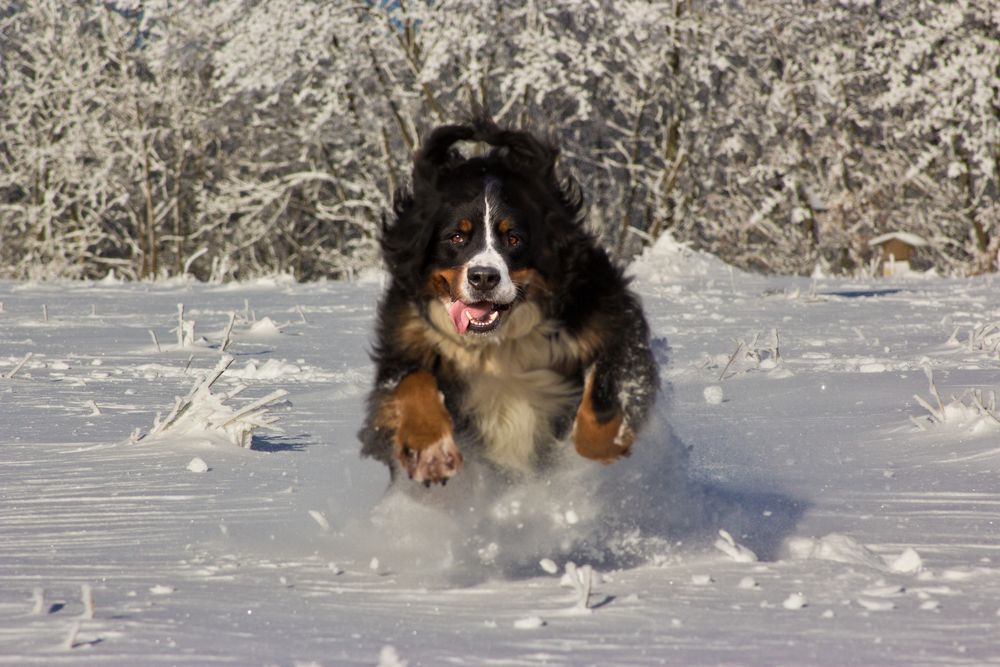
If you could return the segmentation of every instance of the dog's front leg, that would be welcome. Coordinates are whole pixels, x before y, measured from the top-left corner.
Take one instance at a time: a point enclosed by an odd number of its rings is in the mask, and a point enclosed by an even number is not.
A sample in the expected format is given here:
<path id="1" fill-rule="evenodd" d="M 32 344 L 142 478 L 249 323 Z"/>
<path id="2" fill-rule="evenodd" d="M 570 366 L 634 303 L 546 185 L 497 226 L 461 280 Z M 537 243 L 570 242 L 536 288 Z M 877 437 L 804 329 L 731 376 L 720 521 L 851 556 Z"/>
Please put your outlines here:
<path id="1" fill-rule="evenodd" d="M 637 432 L 644 424 L 655 400 L 659 385 L 658 369 L 649 344 L 649 331 L 638 303 L 631 299 L 622 311 L 625 317 L 614 330 L 622 332 L 615 340 L 606 346 L 586 371 L 582 398 L 578 407 L 572 430 L 572 438 L 577 452 L 582 456 L 605 463 L 611 463 L 629 454 Z"/>
<path id="2" fill-rule="evenodd" d="M 622 457 L 628 456 L 635 437 L 635 431 L 625 418 L 625 414 L 618 406 L 616 401 L 612 401 L 601 395 L 604 389 L 599 389 L 595 401 L 595 381 L 596 367 L 591 367 L 586 376 L 582 400 L 577 410 L 572 432 L 572 437 L 577 452 L 582 456 L 605 463 L 611 463 Z"/>
<path id="3" fill-rule="evenodd" d="M 411 478 L 428 486 L 438 482 L 444 484 L 462 468 L 463 458 L 453 438 L 453 424 L 434 376 L 427 371 L 416 371 L 404 377 L 388 398 L 386 406 L 388 424 L 393 431 L 393 452 L 395 460 Z"/>

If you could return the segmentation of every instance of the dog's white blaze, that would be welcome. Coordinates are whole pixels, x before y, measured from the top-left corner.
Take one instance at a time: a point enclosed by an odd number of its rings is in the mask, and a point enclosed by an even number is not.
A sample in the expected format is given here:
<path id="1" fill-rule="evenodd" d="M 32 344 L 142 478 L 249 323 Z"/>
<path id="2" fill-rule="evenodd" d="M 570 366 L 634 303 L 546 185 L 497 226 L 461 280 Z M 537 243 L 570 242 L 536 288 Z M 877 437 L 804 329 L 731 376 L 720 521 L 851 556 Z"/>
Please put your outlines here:
<path id="1" fill-rule="evenodd" d="M 500 281 L 494 292 L 494 302 L 508 303 L 516 297 L 516 288 L 511 279 L 505 261 L 498 251 L 496 245 L 497 241 L 493 228 L 492 218 L 494 213 L 496 192 L 499 188 L 499 184 L 491 179 L 486 185 L 484 193 L 484 212 L 483 225 L 485 232 L 484 249 L 470 259 L 466 266 L 470 268 L 480 266 L 494 268 L 500 272 Z M 466 294 L 471 293 L 472 289 L 466 278 L 464 288 Z"/>

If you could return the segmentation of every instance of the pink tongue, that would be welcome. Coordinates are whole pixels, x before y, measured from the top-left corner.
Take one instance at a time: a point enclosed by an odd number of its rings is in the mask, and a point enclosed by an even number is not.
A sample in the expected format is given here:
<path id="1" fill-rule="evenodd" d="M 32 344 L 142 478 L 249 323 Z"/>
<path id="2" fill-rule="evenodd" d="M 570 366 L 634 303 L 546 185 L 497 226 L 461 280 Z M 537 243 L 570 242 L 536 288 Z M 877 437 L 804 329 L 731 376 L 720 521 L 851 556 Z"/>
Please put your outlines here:
<path id="1" fill-rule="evenodd" d="M 480 320 L 485 318 L 493 311 L 493 304 L 489 302 L 480 302 L 473 304 L 466 304 L 457 299 L 449 306 L 448 311 L 457 331 L 462 334 L 468 329 L 469 319 L 464 315 L 467 310 L 475 319 Z"/>

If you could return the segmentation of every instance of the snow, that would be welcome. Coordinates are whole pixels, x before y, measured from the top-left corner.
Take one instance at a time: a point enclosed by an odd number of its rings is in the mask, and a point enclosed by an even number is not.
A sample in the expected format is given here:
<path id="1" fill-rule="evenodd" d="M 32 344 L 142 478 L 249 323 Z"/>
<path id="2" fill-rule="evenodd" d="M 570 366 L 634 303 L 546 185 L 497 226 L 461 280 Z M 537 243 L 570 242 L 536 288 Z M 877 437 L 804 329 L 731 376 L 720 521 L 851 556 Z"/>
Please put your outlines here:
<path id="1" fill-rule="evenodd" d="M 630 458 L 609 467 L 570 458 L 554 477 L 507 490 L 473 465 L 445 488 L 387 494 L 384 466 L 358 457 L 356 436 L 373 370 L 368 357 L 378 284 L 268 282 L 224 287 L 188 283 L 0 283 L 0 615 L 0 664 L 270 664 L 281 665 L 596 664 L 983 664 L 995 659 L 1000 578 L 996 517 L 1000 496 L 1000 454 L 989 416 L 998 363 L 993 347 L 947 343 L 954 330 L 974 332 L 1000 319 L 995 280 L 908 279 L 905 283 L 766 277 L 734 271 L 719 261 L 663 242 L 630 269 L 655 336 L 665 388 L 661 408 Z M 133 441 L 217 366 L 226 323 L 248 303 L 258 319 L 281 323 L 280 334 L 253 335 L 241 319 L 226 352 L 235 359 L 210 390 L 218 399 L 246 387 L 221 407 L 206 400 L 191 408 L 191 427 Z M 289 393 L 250 429 L 249 449 L 204 428 L 224 406 L 239 410 L 281 389 Z M 149 330 L 169 344 L 181 301 L 207 344 L 189 348 L 151 346 Z M 914 396 L 939 411 L 925 367 L 942 402 L 944 421 L 936 420 Z M 705 387 L 719 387 L 725 400 L 709 402 Z"/>
<path id="2" fill-rule="evenodd" d="M 897 558 L 890 563 L 890 569 L 894 572 L 904 574 L 918 574 L 923 568 L 923 563 L 922 559 L 917 551 L 911 547 L 907 547 Z"/>
<path id="3" fill-rule="evenodd" d="M 546 625 L 546 622 L 541 618 L 537 616 L 530 616 L 514 621 L 513 627 L 517 629 L 526 630 L 531 630 L 540 628 Z"/>
<path id="4" fill-rule="evenodd" d="M 544 558 L 539 561 L 540 566 L 546 573 L 554 575 L 558 572 L 558 567 L 556 563 L 552 560 L 548 558 Z"/>
<path id="5" fill-rule="evenodd" d="M 724 391 L 720 385 L 710 385 L 703 390 L 703 395 L 706 403 L 710 405 L 720 405 L 724 400 Z"/>
<path id="6" fill-rule="evenodd" d="M 801 593 L 791 593 L 782 603 L 782 607 L 787 610 L 799 610 L 804 608 L 808 605 L 806 599 Z"/>

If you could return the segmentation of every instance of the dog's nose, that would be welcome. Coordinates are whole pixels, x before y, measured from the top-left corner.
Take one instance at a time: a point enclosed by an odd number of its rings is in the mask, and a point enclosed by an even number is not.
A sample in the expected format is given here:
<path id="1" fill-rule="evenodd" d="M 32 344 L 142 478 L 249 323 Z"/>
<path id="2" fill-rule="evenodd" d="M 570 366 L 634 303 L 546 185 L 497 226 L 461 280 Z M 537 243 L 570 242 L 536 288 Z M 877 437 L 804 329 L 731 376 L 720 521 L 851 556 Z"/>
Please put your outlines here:
<path id="1" fill-rule="evenodd" d="M 467 275 L 468 284 L 475 289 L 485 291 L 495 288 L 499 283 L 501 278 L 499 270 L 493 267 L 483 266 L 476 266 L 468 268 Z"/>

